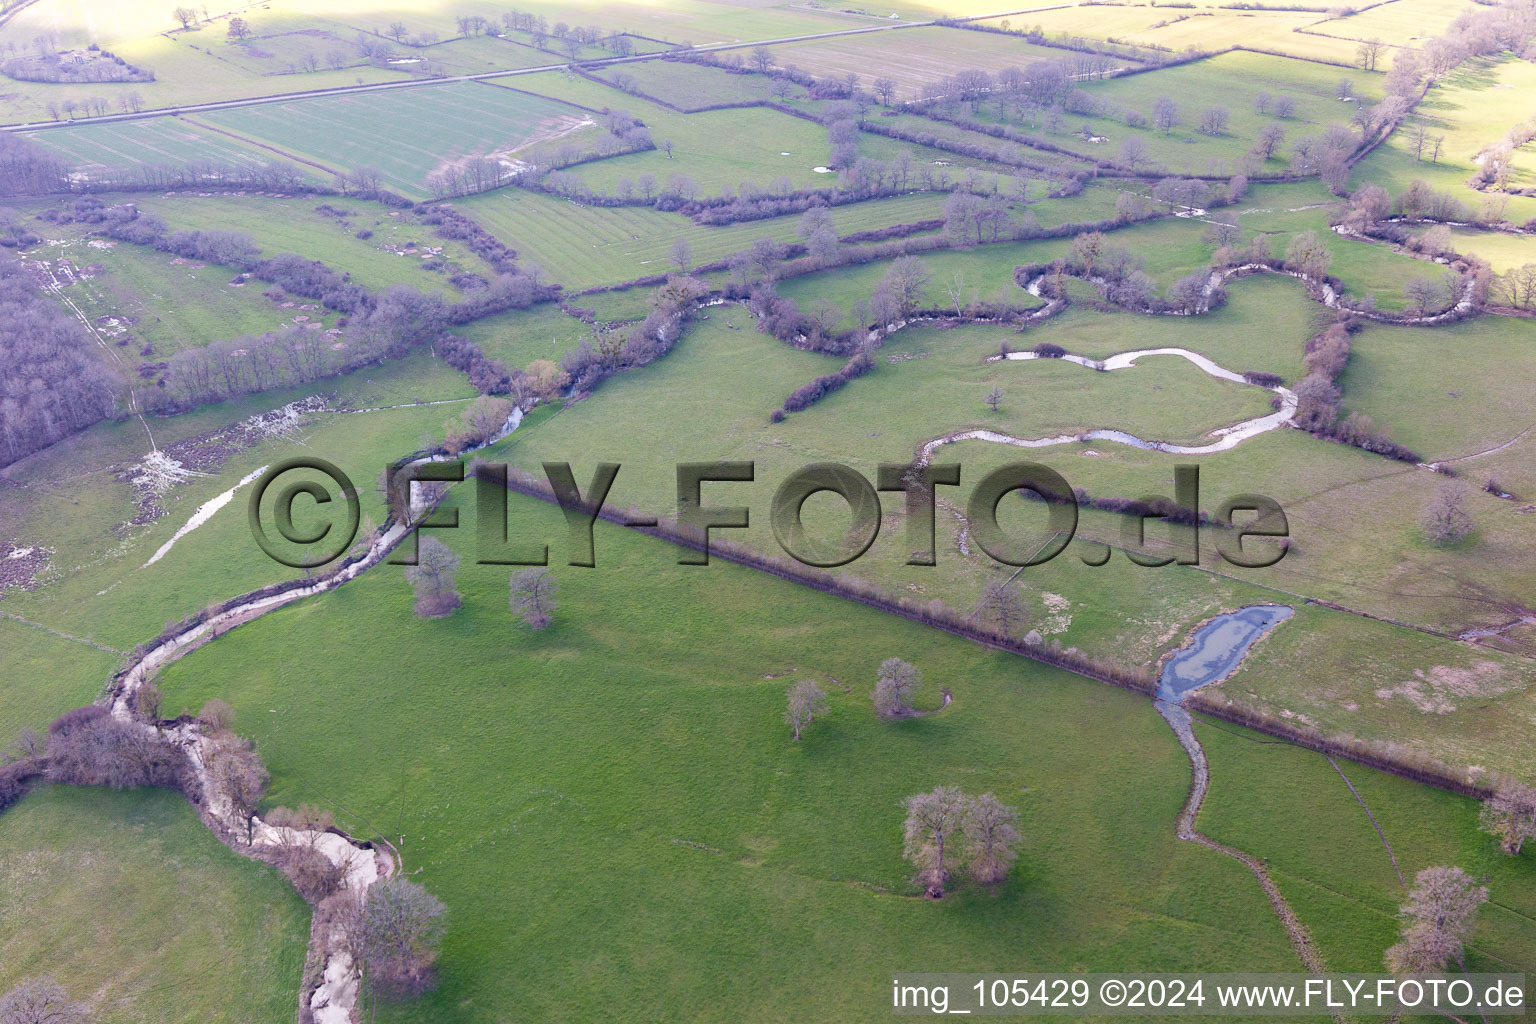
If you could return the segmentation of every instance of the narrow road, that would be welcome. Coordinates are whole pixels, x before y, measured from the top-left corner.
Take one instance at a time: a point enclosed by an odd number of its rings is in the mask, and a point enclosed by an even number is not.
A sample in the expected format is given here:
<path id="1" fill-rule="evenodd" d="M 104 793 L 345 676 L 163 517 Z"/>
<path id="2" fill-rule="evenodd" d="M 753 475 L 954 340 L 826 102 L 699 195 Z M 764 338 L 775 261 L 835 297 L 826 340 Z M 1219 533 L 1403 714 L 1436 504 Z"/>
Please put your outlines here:
<path id="1" fill-rule="evenodd" d="M 568 61 L 534 67 L 499 70 L 470 74 L 335 87 L 112 114 L 66 121 L 28 122 L 0 125 L 0 129 L 13 132 L 46 130 L 85 124 L 95 125 L 141 120 L 163 116 L 185 114 L 320 97 L 468 82 L 562 70 L 574 64 L 590 68 L 659 59 L 660 54 L 638 54 L 578 61 Z M 709 52 L 812 41 L 861 34 L 934 26 L 935 20 L 881 24 L 769 39 L 713 43 L 692 47 L 690 52 Z M 1073 2 L 1002 11 L 959 20 L 975 21 L 1079 6 L 1077 0 Z"/>

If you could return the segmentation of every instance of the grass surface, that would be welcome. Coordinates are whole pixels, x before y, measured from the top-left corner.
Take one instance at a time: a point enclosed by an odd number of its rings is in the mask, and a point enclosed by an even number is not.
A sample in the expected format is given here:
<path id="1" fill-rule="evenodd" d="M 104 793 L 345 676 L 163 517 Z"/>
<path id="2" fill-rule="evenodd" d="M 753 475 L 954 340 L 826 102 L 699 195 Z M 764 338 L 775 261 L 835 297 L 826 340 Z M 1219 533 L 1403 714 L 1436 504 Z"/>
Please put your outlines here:
<path id="1" fill-rule="evenodd" d="M 411 285 L 425 292 L 437 291 L 457 300 L 461 291 L 446 279 L 458 271 L 490 276 L 488 265 L 458 241 L 439 238 L 432 226 L 421 224 L 410 211 L 393 210 L 377 203 L 351 198 L 297 196 L 285 199 L 268 196 L 215 194 L 211 196 L 135 197 L 136 205 L 163 218 L 174 229 L 207 229 L 213 226 L 250 234 L 265 258 L 289 251 L 321 261 L 373 292 L 395 284 Z M 448 270 L 441 274 L 424 271 L 423 263 L 448 262 Z M 343 211 L 343 216 L 323 216 L 316 208 L 324 204 Z M 372 234 L 366 239 L 356 237 L 361 230 Z M 267 286 L 252 282 L 258 291 Z"/>
<path id="2" fill-rule="evenodd" d="M 113 791 L 52 786 L 40 789 L 0 816 L 0 872 L 6 898 L 0 902 L 0 991 L 38 975 L 51 975 L 102 1024 L 125 1024 L 149 1020 L 171 1024 L 277 1024 L 292 1020 L 308 939 L 309 910 L 285 878 L 267 866 L 236 856 L 209 833 L 182 795 L 160 790 Z"/>
<path id="3" fill-rule="evenodd" d="M 424 179 L 435 169 L 459 157 L 511 150 L 536 140 L 556 125 L 582 119 L 583 113 L 564 104 L 471 82 L 404 90 L 315 98 L 203 113 L 208 122 L 244 137 L 256 138 L 295 156 L 341 171 L 366 166 L 377 168 L 386 183 L 417 197 L 428 195 Z"/>
<path id="4" fill-rule="evenodd" d="M 1380 972 L 1383 952 L 1398 936 L 1397 908 L 1406 896 L 1391 857 L 1410 886 L 1417 871 L 1433 865 L 1457 865 L 1489 886 L 1492 899 L 1478 914 L 1478 924 L 1469 947 L 1468 971 L 1530 971 L 1536 964 L 1536 859 L 1503 855 L 1493 837 L 1478 832 L 1476 802 L 1343 761 L 1337 764 L 1359 795 L 1359 800 L 1325 757 L 1284 744 L 1265 743 L 1259 735 L 1214 722 L 1195 726 L 1211 764 L 1212 785 L 1199 818 L 1199 827 L 1212 837 L 1266 859 L 1279 886 L 1317 940 L 1331 972 Z M 1378 834 L 1365 807 L 1382 829 Z"/>
<path id="5" fill-rule="evenodd" d="M 671 547 L 600 524 L 600 571 L 556 569 L 562 606 L 551 629 L 532 635 L 508 617 L 505 568 L 463 566 L 464 610 L 438 623 L 414 620 L 399 569 L 376 570 L 338 591 L 234 631 L 173 667 L 165 680 L 173 704 L 220 694 L 230 700 L 276 774 L 272 800 L 335 802 L 354 828 L 384 831 L 401 846 L 408 869 L 451 907 L 442 989 L 421 1005 L 389 1010 L 386 1020 L 493 1021 L 512 1011 L 595 1019 L 619 1001 L 633 1017 L 872 1019 L 886 1015 L 883 976 L 901 964 L 1158 968 L 1185 963 L 1290 969 L 1294 958 L 1257 888 L 1237 864 L 1177 842 L 1170 828 L 1189 778 L 1183 754 L 1145 699 L 1067 677 L 731 566 L 676 568 Z M 1016 878 L 993 893 L 964 888 L 938 905 L 916 899 L 899 856 L 899 798 L 946 782 L 995 792 L 1024 809 L 1027 840 Z M 866 694 L 874 665 L 897 651 L 926 671 L 919 706 L 936 707 L 940 685 L 956 698 L 944 713 L 890 727 L 872 717 Z M 799 677 L 817 678 L 832 694 L 832 712 L 795 745 L 779 722 L 784 687 Z M 513 497 L 511 530 L 518 537 L 564 534 L 555 509 Z M 306 663 L 323 683 L 324 700 L 296 702 L 290 671 Z M 379 679 L 398 680 L 400 700 L 379 701 Z M 727 969 L 739 980 L 728 987 L 710 981 Z M 432 734 L 432 751 L 406 740 Z"/>

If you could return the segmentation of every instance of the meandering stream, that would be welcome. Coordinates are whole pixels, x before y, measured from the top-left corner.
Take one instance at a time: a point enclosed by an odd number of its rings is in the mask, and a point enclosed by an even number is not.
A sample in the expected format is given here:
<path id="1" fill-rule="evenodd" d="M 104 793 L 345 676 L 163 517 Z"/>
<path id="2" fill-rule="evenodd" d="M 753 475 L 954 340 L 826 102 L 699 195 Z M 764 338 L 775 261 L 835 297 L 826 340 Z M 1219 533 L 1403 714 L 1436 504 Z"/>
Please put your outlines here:
<path id="1" fill-rule="evenodd" d="M 1268 387 L 1248 383 L 1241 374 L 1221 366 L 1203 355 L 1183 348 L 1165 347 L 1119 353 L 1103 361 L 1067 353 L 1057 358 L 1097 371 L 1108 372 L 1132 368 L 1140 357 L 1170 355 L 1185 358 L 1211 376 L 1273 392 L 1280 397 L 1280 407 L 1276 412 L 1210 431 L 1214 441 L 1200 445 L 1184 445 L 1142 438 L 1124 431 L 1108 428 L 1097 428 L 1078 433 L 1032 438 L 1022 438 L 987 429 L 974 429 L 954 432 L 925 442 L 917 451 L 917 463 L 927 466 L 938 447 L 961 440 L 980 440 L 1026 448 L 1040 448 L 1082 441 L 1109 441 L 1141 449 L 1176 454 L 1206 454 L 1227 450 L 1247 439 L 1277 428 L 1290 421 L 1297 409 L 1298 399 L 1294 392 L 1282 386 Z M 1032 352 L 1012 352 L 1004 356 L 993 356 L 987 361 L 1047 359 Z"/>

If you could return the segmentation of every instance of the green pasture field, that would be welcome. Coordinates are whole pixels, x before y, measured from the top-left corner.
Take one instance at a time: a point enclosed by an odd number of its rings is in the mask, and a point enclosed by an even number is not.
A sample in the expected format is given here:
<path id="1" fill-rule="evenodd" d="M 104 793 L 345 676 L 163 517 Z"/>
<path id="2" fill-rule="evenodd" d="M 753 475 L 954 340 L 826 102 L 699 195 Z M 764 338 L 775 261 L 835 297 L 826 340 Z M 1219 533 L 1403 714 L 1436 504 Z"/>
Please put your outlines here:
<path id="1" fill-rule="evenodd" d="M 1488 261 L 1492 270 L 1497 274 L 1503 274 L 1514 268 L 1536 262 L 1536 250 L 1528 236 L 1523 236 L 1484 231 L 1458 229 L 1451 232 L 1453 248 L 1458 252 L 1477 255 Z"/>
<path id="2" fill-rule="evenodd" d="M 881 24 L 873 18 L 847 15 L 840 12 L 759 4 L 742 5 L 711 0 L 670 0 L 664 6 L 628 0 L 613 3 L 602 0 L 579 0 L 575 3 L 554 3 L 547 0 L 519 4 L 519 11 L 545 15 L 550 26 L 561 20 L 573 25 L 595 24 L 610 31 L 631 33 L 673 43 L 690 42 L 696 45 L 777 37 Z M 361 28 L 382 28 L 397 17 L 414 31 L 433 30 L 445 38 L 457 34 L 456 17 L 462 14 L 486 16 L 499 30 L 506 5 L 490 0 L 473 0 L 464 4 L 385 8 L 360 0 L 293 0 L 290 7 Z"/>
<path id="3" fill-rule="evenodd" d="M 553 627 L 537 635 L 513 622 L 506 607 L 507 569 L 464 565 L 458 577 L 466 606 L 446 621 L 415 620 L 399 570 L 372 571 L 337 591 L 233 631 L 169 669 L 163 680 L 172 705 L 225 697 L 275 773 L 272 801 L 334 804 L 350 829 L 386 834 L 402 851 L 407 871 L 445 901 L 450 910 L 441 988 L 420 1003 L 381 1007 L 381 1020 L 491 1021 L 511 1012 L 595 1019 L 622 1004 L 625 1015 L 874 1020 L 889 1015 L 884 975 L 902 964 L 1167 968 L 1194 961 L 1213 969 L 1292 969 L 1296 961 L 1258 888 L 1240 864 L 1174 840 L 1171 824 L 1188 788 L 1189 763 L 1146 699 L 1088 683 L 723 563 L 677 568 L 672 547 L 599 523 L 595 537 L 602 568 L 578 572 L 556 565 L 562 603 Z M 899 852 L 900 797 L 944 782 L 996 793 L 1025 812 L 1025 847 L 1013 879 L 992 893 L 962 886 L 940 904 L 918 900 Z M 955 701 L 945 712 L 890 726 L 872 716 L 866 695 L 880 658 L 900 654 L 926 672 L 917 705 L 934 709 L 945 686 Z M 780 721 L 785 687 L 795 678 L 816 678 L 831 694 L 832 711 L 794 745 Z M 512 496 L 513 536 L 564 536 L 557 509 Z M 296 702 L 295 670 L 323 685 L 323 699 Z M 469 557 L 473 544 L 464 532 L 447 538 Z M 397 699 L 379 699 L 386 678 Z M 431 750 L 409 739 L 432 734 Z"/>
<path id="4" fill-rule="evenodd" d="M 1356 44 L 1352 41 L 1308 34 L 1307 29 L 1327 16 L 1319 12 L 1254 9 L 1164 9 L 1150 4 L 1094 4 L 1091 9 L 1047 9 L 983 20 L 981 24 L 1006 26 L 1016 31 L 1038 28 L 1051 37 L 1082 36 L 1164 48 L 1180 53 L 1193 46 L 1205 52 L 1237 47 L 1276 52 L 1303 59 L 1347 65 L 1354 62 Z"/>
<path id="5" fill-rule="evenodd" d="M 87 175 L 95 168 L 123 168 L 146 164 L 178 164 L 206 160 L 235 164 L 266 163 L 279 158 L 272 152 L 199 127 L 183 119 L 161 118 L 102 124 L 83 123 L 68 127 L 27 133 L 26 137 L 63 156 Z M 313 169 L 298 165 L 297 170 L 313 176 Z"/>
<path id="6" fill-rule="evenodd" d="M 537 140 L 556 125 L 581 120 L 585 115 L 568 105 L 471 82 L 374 93 L 304 99 L 204 113 L 205 120 L 242 136 L 260 139 L 284 151 L 337 169 L 375 166 L 389 184 L 417 197 L 427 195 L 425 180 L 431 171 L 458 157 L 508 150 Z M 389 131 L 380 131 L 379 125 L 390 125 Z"/>
<path id="7" fill-rule="evenodd" d="M 1354 40 L 1377 39 L 1399 46 L 1414 46 L 1444 33 L 1459 16 L 1474 8 L 1467 0 L 1390 0 L 1357 13 L 1329 19 L 1314 25 L 1310 31 Z"/>
<path id="8" fill-rule="evenodd" d="M 654 60 L 610 66 L 599 71 L 600 76 L 612 83 L 618 75 L 628 75 L 638 83 L 638 90 L 687 110 L 722 103 L 767 101 L 774 98 L 769 90 L 770 81 L 761 75 L 732 73 L 705 65 L 692 64 L 681 61 Z M 789 98 L 803 97 L 806 93 L 802 87 L 794 86 Z"/>
<path id="9" fill-rule="evenodd" d="M 446 279 L 453 273 L 464 271 L 490 276 L 489 267 L 459 241 L 439 238 L 431 226 L 420 223 L 410 211 L 393 210 L 381 204 L 353 198 L 304 196 L 284 197 L 219 193 L 207 197 L 190 195 L 129 197 L 138 207 L 161 217 L 174 229 L 191 230 L 217 228 L 249 233 L 266 257 L 289 252 L 320 260 L 369 290 L 378 291 L 395 284 L 411 285 L 425 292 L 438 291 L 456 299 L 461 291 Z M 448 263 L 449 270 L 441 275 L 420 269 L 428 255 Z M 343 219 L 321 215 L 315 210 L 320 204 L 347 211 Z M 355 236 L 360 229 L 372 232 L 372 238 L 360 239 Z M 246 289 L 266 287 L 253 280 Z M 442 250 L 430 254 L 425 249 Z"/>
<path id="10" fill-rule="evenodd" d="M 1334 92 L 1340 79 L 1353 81 L 1356 94 L 1372 102 L 1380 98 L 1380 78 L 1359 71 L 1256 53 L 1231 52 L 1180 66 L 1102 81 L 1083 82 L 1082 89 L 1123 109 L 1135 109 L 1151 120 L 1153 101 L 1164 94 L 1177 103 L 1181 120 L 1168 135 L 1153 128 L 1129 128 L 1119 118 L 1066 116 L 1067 127 L 1074 129 L 1085 122 L 1108 141 L 1102 144 L 1112 155 L 1129 134 L 1143 138 L 1154 160 L 1174 172 L 1208 173 L 1211 160 L 1226 168 L 1215 173 L 1230 173 L 1254 143 L 1260 129 L 1277 118 L 1256 111 L 1252 100 L 1261 91 L 1294 97 L 1297 109 L 1291 118 L 1278 121 L 1286 128 L 1287 140 L 1304 135 L 1319 135 L 1329 123 L 1349 124 L 1354 105 L 1337 100 Z M 1215 104 L 1226 108 L 1231 116 L 1225 135 L 1208 138 L 1196 130 L 1202 111 Z M 1278 154 L 1268 162 L 1270 169 L 1281 169 L 1289 151 L 1284 142 Z"/>
<path id="11" fill-rule="evenodd" d="M 291 323 L 297 314 L 332 327 L 337 317 L 317 304 L 300 300 L 314 309 L 284 308 L 263 296 L 264 285 L 259 281 L 231 284 L 240 271 L 227 266 L 188 260 L 144 246 L 91 238 L 70 227 L 56 244 L 35 248 L 25 256 L 30 263 L 46 263 L 55 281 L 66 283 L 62 294 L 91 321 L 102 340 L 111 345 L 126 366 L 162 361 L 183 349 L 200 347 L 212 341 L 275 330 Z M 153 347 L 149 353 L 140 353 L 146 343 Z"/>
<path id="12" fill-rule="evenodd" d="M 1272 876 L 1317 941 L 1330 971 L 1379 972 L 1383 948 L 1397 940 L 1396 912 L 1405 895 L 1397 870 L 1410 886 L 1417 871 L 1436 865 L 1458 865 L 1490 889 L 1490 902 L 1480 910 L 1469 950 L 1468 971 L 1531 971 L 1536 962 L 1536 858 L 1504 856 L 1494 838 L 1478 831 L 1476 802 L 1342 760 L 1336 769 L 1323 756 L 1218 722 L 1197 718 L 1196 731 L 1210 762 L 1212 783 L 1197 824 L 1207 835 L 1266 860 Z"/>
<path id="13" fill-rule="evenodd" d="M 793 243 L 799 214 L 716 227 L 701 226 L 680 215 L 638 207 L 588 207 L 573 201 L 516 189 L 505 189 L 453 203 L 505 242 L 518 250 L 523 261 L 537 263 L 555 280 L 571 290 L 627 280 L 671 270 L 670 249 L 678 237 L 690 241 L 694 264 L 712 262 L 750 248 L 755 240 L 766 237 Z M 833 220 L 839 235 L 942 216 L 943 195 L 915 194 L 832 208 Z"/>
<path id="14" fill-rule="evenodd" d="M 939 139 L 979 146 L 997 153 L 1008 148 L 1016 149 L 1023 158 L 1054 168 L 1060 168 L 1063 173 L 1079 168 L 1086 161 L 1076 161 L 1062 154 L 1033 148 L 1027 145 L 1000 140 L 980 132 L 971 131 L 956 125 L 915 115 L 897 113 L 891 117 L 881 117 L 872 123 L 885 124 L 895 128 L 932 135 Z M 967 157 L 950 154 L 949 159 L 962 163 L 973 162 Z M 1061 140 L 1061 144 L 1070 148 L 1072 141 L 1070 137 Z M 1091 149 L 1092 145 L 1084 142 L 1080 148 Z M 861 139 L 881 137 L 864 134 Z"/>
<path id="15" fill-rule="evenodd" d="M 121 660 L 122 655 L 90 646 L 85 635 L 72 640 L 51 633 L 39 624 L 30 624 L 5 617 L 13 613 L 9 599 L 0 603 L 0 643 L 7 655 L 7 671 L 0 683 L 0 746 L 6 746 L 25 727 L 42 733 L 42 727 L 68 709 L 94 700 Z"/>
<path id="16" fill-rule="evenodd" d="M 1536 87 L 1536 66 L 1511 57 L 1501 60 L 1475 59 L 1437 83 L 1395 133 L 1357 166 L 1356 181 L 1370 181 L 1397 195 L 1419 178 L 1438 190 L 1451 192 L 1475 214 L 1489 197 L 1466 186 L 1476 168 L 1475 157 L 1485 147 L 1499 142 L 1509 129 L 1533 115 L 1528 97 Z M 1518 224 L 1536 215 L 1536 198 L 1499 195 L 1496 200 L 1508 198 L 1503 215 Z M 1415 126 L 1425 125 L 1431 141 L 1443 135 L 1444 143 L 1437 162 L 1428 150 L 1416 159 L 1412 142 Z M 1514 184 L 1530 183 L 1536 176 L 1522 173 L 1517 163 Z"/>
<path id="17" fill-rule="evenodd" d="M 1219 571 L 1253 581 L 1251 588 L 1191 569 L 1158 574 L 1157 613 L 1145 613 L 1147 572 L 1123 566 L 1131 577 L 1080 567 L 1066 557 L 1025 575 L 1026 594 L 1063 593 L 1083 612 L 1061 639 L 1092 652 L 1130 652 L 1149 661 L 1176 644 L 1189 627 L 1224 606 L 1316 596 L 1374 613 L 1451 631 L 1505 621 L 1493 595 L 1519 592 L 1519 518 L 1509 503 L 1479 494 L 1473 503 L 1484 541 L 1468 550 L 1433 550 L 1418 535 L 1417 516 L 1442 478 L 1365 452 L 1283 430 L 1255 437 L 1222 454 L 1172 458 L 1103 441 L 1028 452 L 983 442 L 964 442 L 943 448 L 941 458 L 963 462 L 972 481 L 992 467 L 1024 456 L 1042 459 L 1094 495 L 1170 494 L 1169 466 L 1196 461 L 1207 475 L 1206 508 L 1233 493 L 1270 493 L 1290 512 L 1299 547 L 1273 570 L 1241 572 L 1217 562 Z M 919 441 L 957 428 L 988 425 L 990 413 L 981 402 L 991 384 L 957 392 L 953 411 L 919 418 L 889 415 L 939 385 L 928 376 L 935 357 L 889 363 L 908 344 L 902 332 L 889 340 L 872 373 L 777 426 L 766 415 L 792 388 L 834 368 L 840 360 L 782 349 L 751 333 L 745 315 L 726 308 L 710 311 L 708 326 L 695 329 L 666 361 L 605 383 L 595 397 L 547 422 L 518 443 L 515 456 L 533 471 L 541 459 L 567 459 L 574 451 L 640 468 L 657 459 L 755 458 L 765 483 L 738 487 L 761 506 L 781 476 L 809 461 L 906 461 Z M 1342 698 L 1327 698 L 1330 729 L 1380 738 L 1428 735 L 1425 715 L 1401 698 L 1374 698 L 1373 689 L 1396 687 L 1440 666 L 1454 673 L 1490 661 L 1479 687 L 1505 693 L 1497 720 L 1513 724 L 1521 713 L 1518 663 L 1456 645 L 1425 648 L 1402 640 L 1416 635 L 1341 613 L 1317 612 L 1335 621 L 1330 659 Z M 1332 316 L 1291 279 L 1265 276 L 1234 282 L 1227 307 L 1207 316 L 1180 321 L 1177 343 L 1208 354 L 1230 369 L 1265 369 L 1293 382 L 1300 377 L 1303 345 Z M 1093 357 L 1170 343 L 1165 319 L 1075 309 L 1021 337 L 1006 329 L 975 328 L 935 333 L 936 345 L 964 345 L 961 363 L 977 367 L 1004 342 L 1018 349 L 1045 340 Z M 853 572 L 889 587 L 966 610 L 994 569 L 986 560 L 964 559 L 936 572 L 897 572 L 905 541 L 894 527 Z M 1307 645 L 1253 671 L 1263 684 L 1248 705 L 1324 717 L 1306 703 L 1314 649 Z M 1516 732 L 1494 727 L 1457 736 L 1468 763 L 1524 763 Z M 664 512 L 671 509 L 670 474 L 639 471 L 612 500 Z M 1005 381 L 1004 409 L 1045 416 L 1060 408 L 1051 400 L 1040 411 Z M 1084 513 L 1092 536 L 1120 543 L 1120 519 Z M 742 407 L 728 382 L 744 374 L 762 399 L 756 408 Z M 1401 403 L 1376 414 L 1378 425 L 1399 432 L 1409 419 Z M 1132 387 L 1153 367 L 1145 364 L 1119 378 L 1091 376 L 1092 384 Z M 689 428 L 682 432 L 655 411 L 687 408 Z M 784 293 L 808 303 L 817 291 L 796 292 L 800 279 L 784 284 Z M 1346 411 L 1368 393 L 1346 381 Z M 1461 572 L 1475 572 L 1485 586 L 1473 590 L 1458 582 Z M 1365 715 L 1344 712 L 1342 703 L 1364 704 L 1373 705 Z M 752 542 L 773 551 L 773 541 L 758 527 Z M 1000 373 L 1035 370 L 1034 364 L 1007 364 Z M 1237 417 L 1230 414 L 1203 422 L 1207 430 Z M 940 539 L 949 558 L 958 555 L 951 539 Z M 711 405 L 699 404 L 704 392 L 721 396 Z M 1499 442 L 1530 425 L 1520 421 Z M 930 263 L 942 280 L 946 264 Z"/>
<path id="18" fill-rule="evenodd" d="M 232 63 L 253 74 L 277 77 L 305 75 L 305 60 L 311 57 L 319 67 L 329 68 L 331 55 L 341 55 L 344 67 L 360 67 L 368 64 L 346 31 L 339 26 L 327 27 L 309 26 L 302 28 L 271 24 L 257 13 L 245 19 L 252 35 L 240 41 L 228 38 L 228 21 L 211 23 L 207 31 L 209 36 L 222 27 L 225 37 L 219 46 L 209 46 L 218 59 Z M 294 91 L 293 83 L 304 79 L 292 78 L 272 83 L 272 91 Z"/>
<path id="19" fill-rule="evenodd" d="M 156 637 L 166 625 L 214 602 L 300 573 L 265 557 L 251 538 L 246 513 L 250 484 L 234 493 L 232 500 L 147 569 L 144 564 L 190 519 L 196 509 L 255 470 L 296 455 L 316 455 L 338 465 L 358 485 L 363 515 L 376 524 L 383 520 L 383 501 L 374 484 L 385 463 L 443 437 L 445 420 L 456 419 L 474 393 L 460 374 L 424 352 L 402 360 L 357 371 L 343 378 L 208 406 L 179 417 L 148 419 L 158 446 L 202 474 L 174 487 L 158 500 L 166 514 L 142 526 L 129 522 L 140 512 L 131 486 L 121 477 L 150 450 L 144 427 L 137 418 L 101 424 L 7 468 L 7 477 L 18 485 L 0 490 L 0 514 L 14 543 L 51 547 L 49 582 L 33 591 L 10 590 L 3 598 L 4 612 L 125 652 Z M 5 630 L 27 630 L 29 648 L 58 659 L 57 668 L 37 674 L 7 673 L 4 681 L 6 726 L 40 728 L 60 712 L 94 699 L 110 674 L 112 657 L 77 642 L 42 640 L 48 635 L 2 619 Z M 315 414 L 290 438 L 272 437 L 228 454 L 222 464 L 204 461 L 220 451 L 204 447 L 186 455 L 179 444 L 311 395 L 334 393 L 333 408 L 378 411 Z"/>
<path id="20" fill-rule="evenodd" d="M 726 188 L 737 189 L 746 181 L 765 186 L 780 175 L 789 178 L 795 189 L 830 186 L 835 176 L 813 170 L 831 158 L 825 128 L 768 108 L 743 108 L 644 117 L 658 146 L 668 138 L 675 144 L 671 158 L 659 150 L 617 156 L 573 167 L 572 172 L 595 191 L 614 194 L 621 178 L 636 179 L 649 172 L 663 187 L 670 175 L 679 174 L 695 179 L 701 195 L 717 195 Z M 612 107 L 625 109 L 624 95 L 615 89 Z"/>
<path id="21" fill-rule="evenodd" d="M 1035 45 L 1021 38 L 935 26 L 784 44 L 771 47 L 776 67 L 794 66 L 820 77 L 841 78 L 850 72 L 859 75 L 866 87 L 881 76 L 896 82 L 898 100 L 915 100 L 921 88 L 969 67 L 994 72 L 1013 66 L 1021 68 L 1032 62 L 1071 56 L 1067 51 Z M 1130 61 L 1120 61 L 1125 65 L 1135 65 Z"/>
<path id="22" fill-rule="evenodd" d="M 401 80 L 401 73 L 370 66 L 332 70 L 322 63 L 320 71 L 275 77 L 261 76 L 224 57 L 225 27 L 218 23 L 193 32 L 130 38 L 110 43 L 110 49 L 124 60 L 154 72 L 156 81 L 144 83 L 17 83 L 0 102 L 0 120 L 9 125 L 57 120 L 47 105 L 70 99 L 82 102 L 95 95 L 107 99 L 114 114 L 120 110 L 119 97 L 137 92 L 145 110 L 173 109 L 185 104 L 244 99 L 284 93 Z M 13 41 L 22 49 L 29 47 L 34 34 L 21 36 L 14 20 L 0 30 L 0 42 Z M 45 0 L 29 9 L 48 7 L 50 0 Z M 169 9 L 158 8 L 164 15 L 169 22 Z"/>
<path id="23" fill-rule="evenodd" d="M 1371 324 L 1354 336 L 1350 361 L 1341 380 L 1349 407 L 1395 423 L 1394 437 L 1422 454 L 1429 461 L 1467 455 L 1501 444 L 1536 423 L 1528 389 L 1524 384 L 1536 370 L 1536 324 L 1517 318 L 1485 316 L 1470 321 L 1429 330 Z"/>
<path id="24" fill-rule="evenodd" d="M 581 340 L 592 336 L 592 328 L 553 305 L 545 305 L 534 309 L 508 312 L 480 319 L 453 329 L 455 333 L 476 342 L 489 358 L 501 360 L 507 367 L 520 368 L 537 359 L 546 359 L 558 363 L 566 353 L 576 348 Z M 571 300 L 578 305 L 589 301 L 584 297 Z"/>
<path id="25" fill-rule="evenodd" d="M 1338 212 L 1338 206 L 1306 204 L 1307 208 L 1267 209 L 1240 212 L 1239 222 L 1246 242 L 1259 232 L 1271 236 L 1271 245 L 1276 256 L 1283 256 L 1292 238 L 1308 230 L 1315 231 L 1333 257 L 1328 272 L 1344 281 L 1348 296 L 1374 295 L 1381 310 L 1402 311 L 1408 305 L 1403 290 L 1409 278 L 1422 277 L 1437 281 L 1445 280 L 1451 273 L 1445 265 L 1396 252 L 1389 245 L 1343 238 L 1330 230 L 1329 218 Z"/>
<path id="26" fill-rule="evenodd" d="M 45 785 L 0 816 L 0 877 L 5 880 L 6 899 L 0 905 L 0 991 L 41 974 L 51 976 L 101 1024 L 126 1024 L 148 1020 L 170 1024 L 276 1024 L 292 1019 L 309 936 L 309 908 L 277 870 L 231 853 L 207 830 L 183 796 L 168 791 L 145 789 L 116 792 L 104 789 Z"/>

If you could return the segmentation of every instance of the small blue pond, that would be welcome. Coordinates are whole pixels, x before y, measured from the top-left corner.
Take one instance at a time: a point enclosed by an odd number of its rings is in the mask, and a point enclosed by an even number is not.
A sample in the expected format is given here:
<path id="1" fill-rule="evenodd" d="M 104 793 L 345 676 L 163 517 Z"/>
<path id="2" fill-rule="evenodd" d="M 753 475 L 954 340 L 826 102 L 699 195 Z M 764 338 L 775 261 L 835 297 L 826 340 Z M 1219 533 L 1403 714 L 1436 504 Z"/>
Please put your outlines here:
<path id="1" fill-rule="evenodd" d="M 1196 630 L 1189 646 L 1175 653 L 1164 665 L 1157 692 L 1158 699 L 1180 704 L 1187 693 L 1225 678 L 1233 672 L 1254 643 L 1273 627 L 1293 614 L 1292 607 L 1281 605 L 1259 605 L 1220 615 Z"/>

